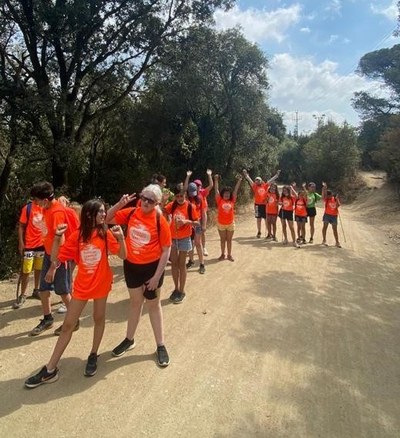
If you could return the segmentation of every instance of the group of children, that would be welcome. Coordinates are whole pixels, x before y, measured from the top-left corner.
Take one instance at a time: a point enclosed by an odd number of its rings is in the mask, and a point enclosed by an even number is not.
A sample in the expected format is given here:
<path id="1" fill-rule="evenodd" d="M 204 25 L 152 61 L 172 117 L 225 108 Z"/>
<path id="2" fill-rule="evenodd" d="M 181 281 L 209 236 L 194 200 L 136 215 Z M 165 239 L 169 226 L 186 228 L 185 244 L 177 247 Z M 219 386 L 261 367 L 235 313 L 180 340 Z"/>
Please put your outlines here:
<path id="1" fill-rule="evenodd" d="M 170 360 L 164 341 L 163 317 L 160 301 L 160 289 L 163 283 L 165 266 L 170 262 L 174 289 L 169 298 L 172 303 L 179 304 L 185 297 L 187 269 L 193 265 L 193 251 L 195 246 L 200 264 L 198 273 L 205 274 L 204 257 L 208 255 L 205 238 L 207 223 L 207 197 L 214 188 L 221 253 L 217 260 L 235 261 L 232 254 L 232 241 L 235 228 L 235 205 L 239 188 L 244 177 L 250 184 L 255 196 L 255 212 L 257 220 L 257 238 L 261 237 L 262 218 L 266 221 L 267 239 L 276 241 L 276 220 L 280 216 L 284 238 L 283 243 L 287 243 L 287 224 L 290 229 L 294 246 L 305 243 L 305 224 L 310 216 L 311 243 L 314 235 L 315 203 L 322 197 L 315 192 L 315 184 L 311 183 L 297 193 L 295 184 L 283 187 L 281 196 L 275 181 L 279 172 L 265 184 L 258 176 L 253 183 L 246 170 L 238 176 L 235 187 L 220 187 L 220 177 L 207 170 L 208 185 L 204 189 L 200 180 L 189 182 L 193 172 L 188 171 L 184 182 L 176 185 L 172 191 L 166 188 L 166 178 L 158 174 L 139 194 L 124 194 L 117 203 L 107 210 L 104 202 L 99 199 L 88 200 L 82 207 L 79 224 L 73 224 L 66 200 L 55 198 L 53 186 L 47 182 L 36 183 L 31 190 L 32 204 L 23 208 L 20 219 L 20 251 L 23 256 L 24 286 L 14 308 L 20 307 L 25 300 L 29 268 L 35 267 L 35 285 L 34 294 L 39 296 L 42 304 L 43 318 L 30 334 L 35 336 L 52 327 L 55 322 L 51 312 L 50 291 L 60 296 L 67 310 L 64 322 L 55 332 L 59 337 L 49 362 L 36 374 L 26 380 L 25 386 L 29 388 L 56 381 L 59 374 L 57 365 L 75 330 L 79 330 L 79 318 L 88 300 L 94 299 L 93 314 L 94 325 L 92 346 L 84 372 L 84 376 L 93 376 L 97 370 L 98 349 L 104 332 L 106 303 L 112 284 L 112 272 L 108 263 L 108 254 L 116 254 L 123 260 L 124 276 L 130 298 L 125 339 L 111 351 L 113 356 L 118 357 L 135 346 L 134 336 L 146 301 L 157 347 L 156 354 L 158 366 L 167 367 Z M 337 233 L 338 198 L 333 196 L 324 183 L 322 194 L 325 204 L 323 242 L 325 245 L 327 224 L 332 223 L 337 246 L 340 246 Z M 295 241 L 293 211 L 298 225 L 298 237 Z M 71 264 L 77 266 L 77 273 L 72 284 Z"/>

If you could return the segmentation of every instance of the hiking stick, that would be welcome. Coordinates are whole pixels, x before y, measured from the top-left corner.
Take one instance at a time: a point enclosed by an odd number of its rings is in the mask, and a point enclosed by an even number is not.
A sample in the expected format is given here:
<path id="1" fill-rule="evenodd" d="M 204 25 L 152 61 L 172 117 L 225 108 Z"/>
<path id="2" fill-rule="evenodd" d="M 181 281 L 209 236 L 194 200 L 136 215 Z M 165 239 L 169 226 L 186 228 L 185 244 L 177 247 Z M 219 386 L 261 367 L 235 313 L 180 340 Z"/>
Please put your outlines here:
<path id="1" fill-rule="evenodd" d="M 347 243 L 345 235 L 343 226 L 340 213 L 338 212 L 339 221 L 341 228 L 343 236 L 344 242 Z"/>
<path id="2" fill-rule="evenodd" d="M 21 258 L 20 267 L 19 275 L 18 279 L 16 291 L 16 302 L 18 302 L 19 293 L 22 281 L 23 271 L 23 257 Z"/>

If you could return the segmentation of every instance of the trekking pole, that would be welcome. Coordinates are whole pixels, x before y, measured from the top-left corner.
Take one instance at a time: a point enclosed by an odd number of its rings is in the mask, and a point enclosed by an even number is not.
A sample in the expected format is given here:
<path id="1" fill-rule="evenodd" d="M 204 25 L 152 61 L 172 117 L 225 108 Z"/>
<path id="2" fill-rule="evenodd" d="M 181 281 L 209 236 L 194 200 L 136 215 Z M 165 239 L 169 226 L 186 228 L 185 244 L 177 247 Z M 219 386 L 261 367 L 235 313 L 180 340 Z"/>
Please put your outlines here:
<path id="1" fill-rule="evenodd" d="M 344 242 L 347 243 L 344 230 L 342 222 L 340 213 L 338 212 L 339 221 L 341 228 L 343 236 Z"/>
<path id="2" fill-rule="evenodd" d="M 13 305 L 14 310 L 15 309 L 19 308 L 18 303 L 19 293 L 22 281 L 23 271 L 23 258 L 22 256 L 21 260 L 19 273 L 17 285 L 16 292 L 16 301 Z"/>

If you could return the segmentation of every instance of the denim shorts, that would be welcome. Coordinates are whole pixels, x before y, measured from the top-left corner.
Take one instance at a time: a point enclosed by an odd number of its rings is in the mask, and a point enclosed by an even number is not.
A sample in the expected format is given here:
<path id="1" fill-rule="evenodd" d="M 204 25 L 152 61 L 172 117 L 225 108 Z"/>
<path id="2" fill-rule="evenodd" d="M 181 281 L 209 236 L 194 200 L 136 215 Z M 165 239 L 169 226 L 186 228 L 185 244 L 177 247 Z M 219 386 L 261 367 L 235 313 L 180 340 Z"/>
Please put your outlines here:
<path id="1" fill-rule="evenodd" d="M 326 223 L 334 225 L 338 224 L 337 223 L 337 216 L 331 215 L 325 213 L 323 216 L 323 222 Z"/>
<path id="2" fill-rule="evenodd" d="M 295 215 L 295 221 L 299 223 L 307 223 L 307 217 L 305 216 L 299 216 Z"/>
<path id="3" fill-rule="evenodd" d="M 187 238 L 177 239 L 172 239 L 172 247 L 176 248 L 179 251 L 191 251 L 193 247 L 192 246 L 192 242 L 191 237 L 185 237 Z"/>
<path id="4" fill-rule="evenodd" d="M 58 295 L 62 295 L 67 294 L 71 292 L 71 276 L 70 263 L 68 262 L 62 263 L 56 270 L 53 283 L 49 283 L 45 281 L 45 277 L 50 267 L 51 263 L 50 256 L 45 252 L 43 259 L 43 263 L 40 278 L 40 282 L 39 291 L 54 291 Z"/>

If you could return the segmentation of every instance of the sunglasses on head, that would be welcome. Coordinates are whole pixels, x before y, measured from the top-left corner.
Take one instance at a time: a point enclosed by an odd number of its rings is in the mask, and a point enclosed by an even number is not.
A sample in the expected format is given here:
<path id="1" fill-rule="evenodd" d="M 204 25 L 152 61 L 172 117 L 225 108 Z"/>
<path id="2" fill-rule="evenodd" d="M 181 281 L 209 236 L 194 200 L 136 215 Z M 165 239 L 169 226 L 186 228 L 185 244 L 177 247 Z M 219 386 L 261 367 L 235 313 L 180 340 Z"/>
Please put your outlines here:
<path id="1" fill-rule="evenodd" d="M 141 195 L 140 198 L 142 201 L 142 202 L 146 202 L 152 205 L 153 205 L 157 202 L 155 200 L 147 197 L 143 195 Z"/>

